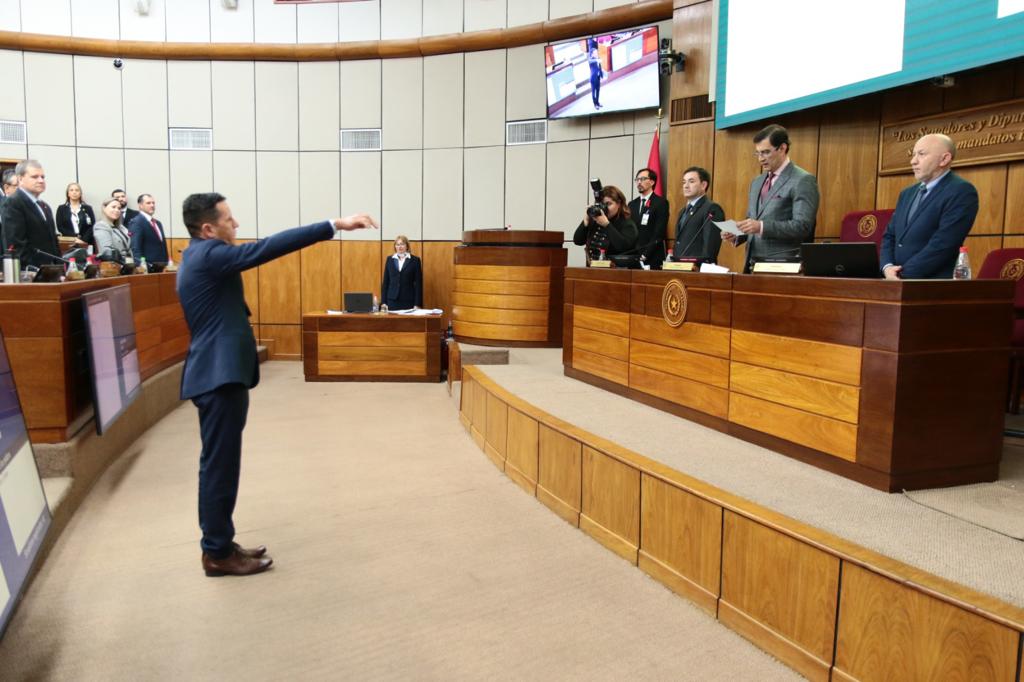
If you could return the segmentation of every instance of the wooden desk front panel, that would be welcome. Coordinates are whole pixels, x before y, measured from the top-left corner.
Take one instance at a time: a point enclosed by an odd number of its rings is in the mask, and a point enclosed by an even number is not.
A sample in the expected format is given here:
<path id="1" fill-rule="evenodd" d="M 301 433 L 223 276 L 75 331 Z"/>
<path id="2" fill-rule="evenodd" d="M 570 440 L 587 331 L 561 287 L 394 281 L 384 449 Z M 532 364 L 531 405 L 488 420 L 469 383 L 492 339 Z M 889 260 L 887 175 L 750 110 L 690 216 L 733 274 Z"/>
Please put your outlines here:
<path id="1" fill-rule="evenodd" d="M 141 375 L 144 380 L 184 358 L 188 348 L 189 334 L 175 291 L 176 276 L 173 272 L 141 276 L 119 277 L 55 284 L 25 284 L 0 287 L 0 321 L 31 441 L 35 443 L 54 443 L 67 441 L 92 417 L 92 394 L 81 296 L 85 293 L 122 285 L 130 287 Z"/>
<path id="2" fill-rule="evenodd" d="M 303 317 L 304 369 L 306 381 L 440 381 L 440 316 L 421 317 L 360 314 L 340 315 L 310 314 Z"/>
<path id="3" fill-rule="evenodd" d="M 562 357 L 568 372 L 608 388 L 875 486 L 890 489 L 991 480 L 996 474 L 1001 450 L 1002 398 L 1007 370 L 1012 288 L 1000 282 L 892 282 L 571 269 L 565 283 L 565 349 Z M 671 278 L 686 285 L 688 305 L 684 324 L 674 329 L 663 320 L 660 293 Z"/>

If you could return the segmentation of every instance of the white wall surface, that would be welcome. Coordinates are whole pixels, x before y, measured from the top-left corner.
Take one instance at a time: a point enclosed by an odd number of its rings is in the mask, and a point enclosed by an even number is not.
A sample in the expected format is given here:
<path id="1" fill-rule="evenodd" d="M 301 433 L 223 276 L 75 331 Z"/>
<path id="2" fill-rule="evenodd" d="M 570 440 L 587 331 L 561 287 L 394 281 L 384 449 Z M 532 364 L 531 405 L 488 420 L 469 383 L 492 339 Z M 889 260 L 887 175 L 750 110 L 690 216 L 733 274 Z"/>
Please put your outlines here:
<path id="1" fill-rule="evenodd" d="M 549 122 L 547 144 L 505 147 L 505 122 L 545 117 L 543 45 L 407 59 L 311 63 L 127 60 L 119 71 L 106 58 L 0 51 L 0 70 L 7 74 L 0 119 L 27 121 L 28 145 L 0 145 L 0 158 L 37 157 L 48 171 L 47 201 L 61 204 L 66 183 L 80 181 L 87 201 L 97 207 L 115 186 L 127 189 L 132 207 L 139 193 L 152 193 L 171 237 L 187 237 L 180 216 L 181 201 L 191 192 L 215 190 L 227 195 L 243 237 L 256 237 L 335 214 L 367 211 L 382 219 L 382 231 L 346 233 L 343 239 L 389 239 L 402 232 L 414 240 L 459 240 L 464 229 L 502 227 L 564 231 L 569 239 L 590 199 L 588 178 L 598 176 L 632 196 L 634 171 L 645 165 L 656 121 L 653 110 Z M 152 0 L 150 16 L 140 16 L 128 0 L 0 0 L 0 29 L 136 40 L 243 42 L 325 42 L 419 36 L 519 25 L 626 3 L 607 0 L 383 0 L 335 5 L 280 7 L 267 0 L 240 0 L 238 10 L 225 10 L 219 0 Z M 384 152 L 339 152 L 339 128 L 382 128 Z M 168 127 L 212 128 L 214 151 L 169 151 Z M 662 123 L 662 159 L 667 159 L 667 122 Z M 661 98 L 667 110 L 667 83 Z"/>

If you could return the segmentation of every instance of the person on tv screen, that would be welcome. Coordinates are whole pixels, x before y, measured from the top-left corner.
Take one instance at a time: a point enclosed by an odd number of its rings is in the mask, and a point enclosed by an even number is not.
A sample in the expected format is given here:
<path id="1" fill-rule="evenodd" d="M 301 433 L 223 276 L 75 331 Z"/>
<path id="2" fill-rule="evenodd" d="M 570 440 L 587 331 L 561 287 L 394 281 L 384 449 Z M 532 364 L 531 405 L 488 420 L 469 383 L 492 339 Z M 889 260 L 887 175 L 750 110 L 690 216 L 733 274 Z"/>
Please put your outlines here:
<path id="1" fill-rule="evenodd" d="M 390 310 L 402 310 L 423 306 L 423 296 L 422 269 L 420 259 L 411 254 L 408 237 L 400 235 L 394 240 L 394 254 L 386 260 L 381 288 L 381 298 Z"/>
<path id="2" fill-rule="evenodd" d="M 574 235 L 574 244 L 585 245 L 588 265 L 593 260 L 605 260 L 608 256 L 626 253 L 635 249 L 638 237 L 638 230 L 631 218 L 630 212 L 624 195 L 617 187 L 610 185 L 600 190 L 599 195 L 600 204 L 588 207 L 583 220 L 577 228 Z"/>
<path id="3" fill-rule="evenodd" d="M 590 75 L 591 93 L 593 104 L 595 109 L 601 109 L 600 98 L 600 87 L 601 81 L 604 77 L 604 72 L 601 64 L 598 46 L 596 38 L 590 38 L 588 41 L 588 61 L 590 69 Z"/>

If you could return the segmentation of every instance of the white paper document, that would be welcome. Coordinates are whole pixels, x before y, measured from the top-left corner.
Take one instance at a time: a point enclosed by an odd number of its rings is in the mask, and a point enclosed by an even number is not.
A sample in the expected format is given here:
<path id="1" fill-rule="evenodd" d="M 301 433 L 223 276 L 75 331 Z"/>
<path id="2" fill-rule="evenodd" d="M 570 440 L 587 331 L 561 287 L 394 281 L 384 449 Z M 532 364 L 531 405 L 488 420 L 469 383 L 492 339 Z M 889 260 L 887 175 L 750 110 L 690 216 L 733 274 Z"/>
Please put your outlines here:
<path id="1" fill-rule="evenodd" d="M 412 309 L 389 311 L 395 314 L 415 316 L 423 316 L 440 315 L 443 311 L 439 309 L 412 308 Z"/>
<path id="2" fill-rule="evenodd" d="M 699 271 L 702 273 L 712 273 L 723 274 L 731 272 L 728 267 L 722 266 L 716 264 L 708 263 L 702 263 Z"/>
<path id="3" fill-rule="evenodd" d="M 720 231 L 738 236 L 742 236 L 744 233 L 738 229 L 736 221 L 732 220 L 728 220 L 720 222 L 712 221 L 713 223 Z"/>

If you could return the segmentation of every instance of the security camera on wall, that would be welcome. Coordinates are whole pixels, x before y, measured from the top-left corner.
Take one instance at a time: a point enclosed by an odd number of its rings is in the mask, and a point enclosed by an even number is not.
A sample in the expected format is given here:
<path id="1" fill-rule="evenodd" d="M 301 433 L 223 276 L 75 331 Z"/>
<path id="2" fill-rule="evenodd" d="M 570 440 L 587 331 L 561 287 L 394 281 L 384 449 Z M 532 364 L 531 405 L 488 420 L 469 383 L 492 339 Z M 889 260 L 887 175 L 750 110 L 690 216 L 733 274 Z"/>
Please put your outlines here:
<path id="1" fill-rule="evenodd" d="M 226 9 L 234 10 L 238 8 L 238 0 L 222 0 L 222 6 Z"/>

